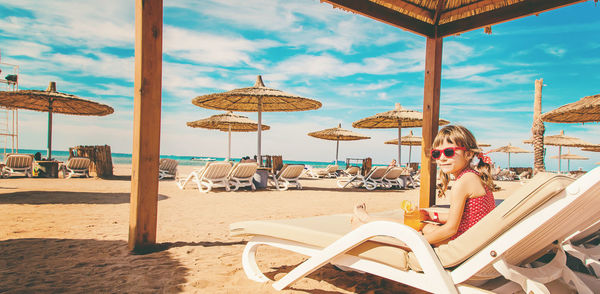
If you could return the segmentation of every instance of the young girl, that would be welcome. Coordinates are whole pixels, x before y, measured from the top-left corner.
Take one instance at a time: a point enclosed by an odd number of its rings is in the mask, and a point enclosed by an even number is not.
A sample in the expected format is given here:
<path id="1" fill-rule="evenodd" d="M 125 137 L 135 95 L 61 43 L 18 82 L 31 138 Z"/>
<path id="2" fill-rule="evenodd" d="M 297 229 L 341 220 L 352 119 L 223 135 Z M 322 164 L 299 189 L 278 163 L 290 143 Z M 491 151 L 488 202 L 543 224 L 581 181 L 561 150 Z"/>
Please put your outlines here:
<path id="1" fill-rule="evenodd" d="M 469 130 L 461 126 L 450 125 L 441 129 L 434 140 L 431 152 L 431 158 L 436 160 L 437 165 L 440 169 L 442 186 L 440 196 L 445 198 L 451 174 L 455 179 L 450 195 L 450 208 L 448 213 L 439 213 L 428 211 L 429 219 L 442 225 L 427 224 L 422 231 L 424 236 L 429 243 L 436 245 L 443 244 L 458 237 L 482 218 L 495 207 L 495 203 L 492 191 L 494 186 L 490 173 L 490 159 L 482 154 L 477 145 L 475 138 Z M 370 216 L 367 212 L 364 203 L 355 207 L 352 222 L 354 227 L 374 220 L 392 220 Z M 477 165 L 472 168 L 471 163 L 476 156 L 479 160 Z"/>

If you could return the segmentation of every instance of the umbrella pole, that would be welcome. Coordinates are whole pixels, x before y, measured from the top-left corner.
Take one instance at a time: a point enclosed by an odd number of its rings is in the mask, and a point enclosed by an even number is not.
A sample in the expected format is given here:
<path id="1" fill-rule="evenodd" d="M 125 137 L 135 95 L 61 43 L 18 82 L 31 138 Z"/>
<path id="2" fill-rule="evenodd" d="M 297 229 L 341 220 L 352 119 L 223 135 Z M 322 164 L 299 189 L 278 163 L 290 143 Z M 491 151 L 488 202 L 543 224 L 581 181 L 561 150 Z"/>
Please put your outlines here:
<path id="1" fill-rule="evenodd" d="M 338 161 L 339 145 L 339 140 L 336 140 L 336 151 L 335 164 L 338 165 Z"/>
<path id="2" fill-rule="evenodd" d="M 398 165 L 400 168 L 401 164 L 401 129 L 402 129 L 399 125 L 398 130 Z"/>
<path id="3" fill-rule="evenodd" d="M 510 172 L 510 154 L 511 154 L 509 151 L 508 156 L 508 169 Z"/>
<path id="4" fill-rule="evenodd" d="M 257 160 L 260 168 L 261 167 L 262 167 L 261 145 L 261 140 L 262 120 L 262 98 L 258 96 L 258 137 L 257 156 Z"/>
<path id="5" fill-rule="evenodd" d="M 230 161 L 231 157 L 231 125 L 229 125 L 228 128 L 228 153 L 226 161 Z"/>
<path id="6" fill-rule="evenodd" d="M 408 165 L 406 166 L 410 167 L 411 159 L 411 153 L 412 145 L 409 145 L 409 152 Z"/>
<path id="7" fill-rule="evenodd" d="M 558 173 L 562 172 L 561 171 L 561 160 L 562 146 L 559 146 L 559 150 L 558 163 Z"/>
<path id="8" fill-rule="evenodd" d="M 49 98 L 48 125 L 48 134 L 47 153 L 47 160 L 51 160 L 52 154 L 51 156 L 52 148 L 52 110 L 53 110 L 52 106 L 52 102 L 53 102 L 51 98 Z"/>
<path id="9" fill-rule="evenodd" d="M 570 159 L 568 159 L 568 168 L 567 173 L 571 172 L 570 171 Z"/>

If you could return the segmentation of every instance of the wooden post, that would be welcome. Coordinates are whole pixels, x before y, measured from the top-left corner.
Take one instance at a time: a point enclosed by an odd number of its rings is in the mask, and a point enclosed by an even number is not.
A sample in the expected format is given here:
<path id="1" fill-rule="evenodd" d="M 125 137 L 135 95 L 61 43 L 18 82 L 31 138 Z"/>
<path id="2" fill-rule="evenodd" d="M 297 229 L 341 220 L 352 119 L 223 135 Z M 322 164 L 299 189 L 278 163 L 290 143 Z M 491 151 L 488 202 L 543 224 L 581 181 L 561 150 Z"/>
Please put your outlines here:
<path id="1" fill-rule="evenodd" d="M 437 134 L 439 121 L 440 92 L 441 84 L 441 70 L 443 39 L 440 37 L 435 38 L 427 37 L 426 44 L 425 74 L 424 91 L 423 114 L 421 160 L 421 169 L 419 207 L 424 208 L 435 204 L 436 178 L 436 167 L 434 161 L 432 161 L 429 154 L 433 140 Z"/>
<path id="2" fill-rule="evenodd" d="M 130 211 L 129 250 L 140 252 L 153 248 L 156 242 L 158 189 L 158 173 L 160 142 L 161 110 L 162 43 L 163 9 L 163 0 L 136 0 L 135 17 L 135 68 L 134 91 L 134 119 Z"/>
<path id="3" fill-rule="evenodd" d="M 543 122 L 540 117 L 541 116 L 542 100 L 541 102 L 542 96 L 543 79 L 536 79 L 535 82 L 534 105 L 534 109 L 532 130 L 532 134 L 534 150 L 534 166 L 533 173 L 534 175 L 540 172 L 545 172 L 544 153 L 544 139 L 545 127 Z"/>

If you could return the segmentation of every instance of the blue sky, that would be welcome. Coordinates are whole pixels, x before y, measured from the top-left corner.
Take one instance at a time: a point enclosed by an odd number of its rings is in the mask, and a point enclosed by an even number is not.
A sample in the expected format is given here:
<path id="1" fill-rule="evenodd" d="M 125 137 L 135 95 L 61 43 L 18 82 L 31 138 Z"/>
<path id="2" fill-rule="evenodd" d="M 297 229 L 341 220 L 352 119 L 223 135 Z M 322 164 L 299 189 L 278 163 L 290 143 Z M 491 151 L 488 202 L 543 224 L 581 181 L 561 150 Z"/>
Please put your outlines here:
<path id="1" fill-rule="evenodd" d="M 222 112 L 196 107 L 190 103 L 193 97 L 253 85 L 257 74 L 261 74 L 267 86 L 322 101 L 323 108 L 313 111 L 263 114 L 263 122 L 273 128 L 263 133 L 263 154 L 282 154 L 285 159 L 331 161 L 335 155 L 335 142 L 320 140 L 307 136 L 308 132 L 334 127 L 339 123 L 350 130 L 353 121 L 392 109 L 397 102 L 410 109 L 422 111 L 425 38 L 312 0 L 283 1 L 275 0 L 179 1 L 165 0 L 164 4 L 163 71 L 161 154 L 201 156 L 225 156 L 227 135 L 218 131 L 188 128 L 184 123 Z M 530 137 L 535 79 L 544 78 L 543 112 L 600 92 L 600 9 L 592 0 L 582 3 L 493 26 L 491 35 L 484 34 L 482 29 L 444 39 L 440 117 L 471 128 L 479 141 L 489 143 L 495 148 L 510 143 L 532 151 L 521 141 Z M 116 152 L 130 153 L 132 144 L 134 49 L 134 1 L 0 1 L 0 48 L 3 62 L 20 65 L 20 89 L 45 89 L 49 81 L 57 81 L 58 90 L 111 105 L 116 113 L 106 117 L 54 116 L 53 149 L 66 150 L 69 146 L 107 144 Z M 398 156 L 396 146 L 382 143 L 397 136 L 397 129 L 377 130 L 352 129 L 373 139 L 340 143 L 340 157 L 372 157 L 375 162 L 385 163 Z M 22 110 L 19 114 L 20 148 L 46 148 L 47 114 Z M 600 144 L 599 124 L 558 124 L 546 123 L 546 134 L 556 134 L 563 130 L 566 134 Z M 256 154 L 256 133 L 235 133 L 233 137 L 232 157 Z M 571 152 L 589 157 L 589 161 L 571 161 L 571 168 L 592 169 L 600 159 L 600 153 L 584 152 L 572 147 Z M 531 166 L 533 155 L 517 154 L 511 157 L 511 166 Z M 507 154 L 492 154 L 492 159 L 506 167 Z M 556 169 L 557 162 L 546 157 L 547 168 Z M 403 129 L 403 135 L 411 131 L 420 136 L 421 129 Z M 559 148 L 549 146 L 548 155 L 556 155 Z M 411 158 L 418 161 L 420 150 L 417 146 Z M 241 113 L 256 121 L 257 113 Z M 408 148 L 403 148 L 403 162 L 408 156 Z M 11 70 L 2 67 L 4 77 Z"/>

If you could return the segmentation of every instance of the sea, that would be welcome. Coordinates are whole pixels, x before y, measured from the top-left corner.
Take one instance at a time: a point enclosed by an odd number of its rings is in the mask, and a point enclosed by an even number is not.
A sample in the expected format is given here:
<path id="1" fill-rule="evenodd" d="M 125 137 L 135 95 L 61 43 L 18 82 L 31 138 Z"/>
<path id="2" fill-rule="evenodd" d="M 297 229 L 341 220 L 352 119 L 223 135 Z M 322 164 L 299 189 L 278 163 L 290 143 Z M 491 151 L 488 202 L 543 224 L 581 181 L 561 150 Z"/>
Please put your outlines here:
<path id="1" fill-rule="evenodd" d="M 178 161 L 180 165 L 200 166 L 205 164 L 210 161 L 223 161 L 226 159 L 222 157 L 194 156 L 168 155 L 160 155 L 160 158 L 170 158 Z M 332 161 L 328 162 L 310 161 L 284 160 L 286 159 L 284 158 L 283 162 L 289 164 L 303 164 L 307 166 L 318 168 L 323 168 L 335 163 Z M 112 152 L 112 158 L 113 164 L 131 164 L 132 160 L 132 155 L 127 153 L 116 153 Z M 60 150 L 52 150 L 52 156 L 55 160 L 64 162 L 68 160 L 69 152 Z M 27 154 L 34 154 L 40 151 L 42 158 L 46 158 L 47 150 L 25 149 L 20 149 L 18 153 Z M 345 160 L 340 160 L 339 162 L 340 168 L 345 168 Z M 4 154 L 0 149 L 0 157 L 2 157 L 2 161 L 4 161 Z M 235 162 L 239 161 L 241 158 L 232 158 L 231 160 Z M 6 153 L 10 153 L 8 149 Z"/>

